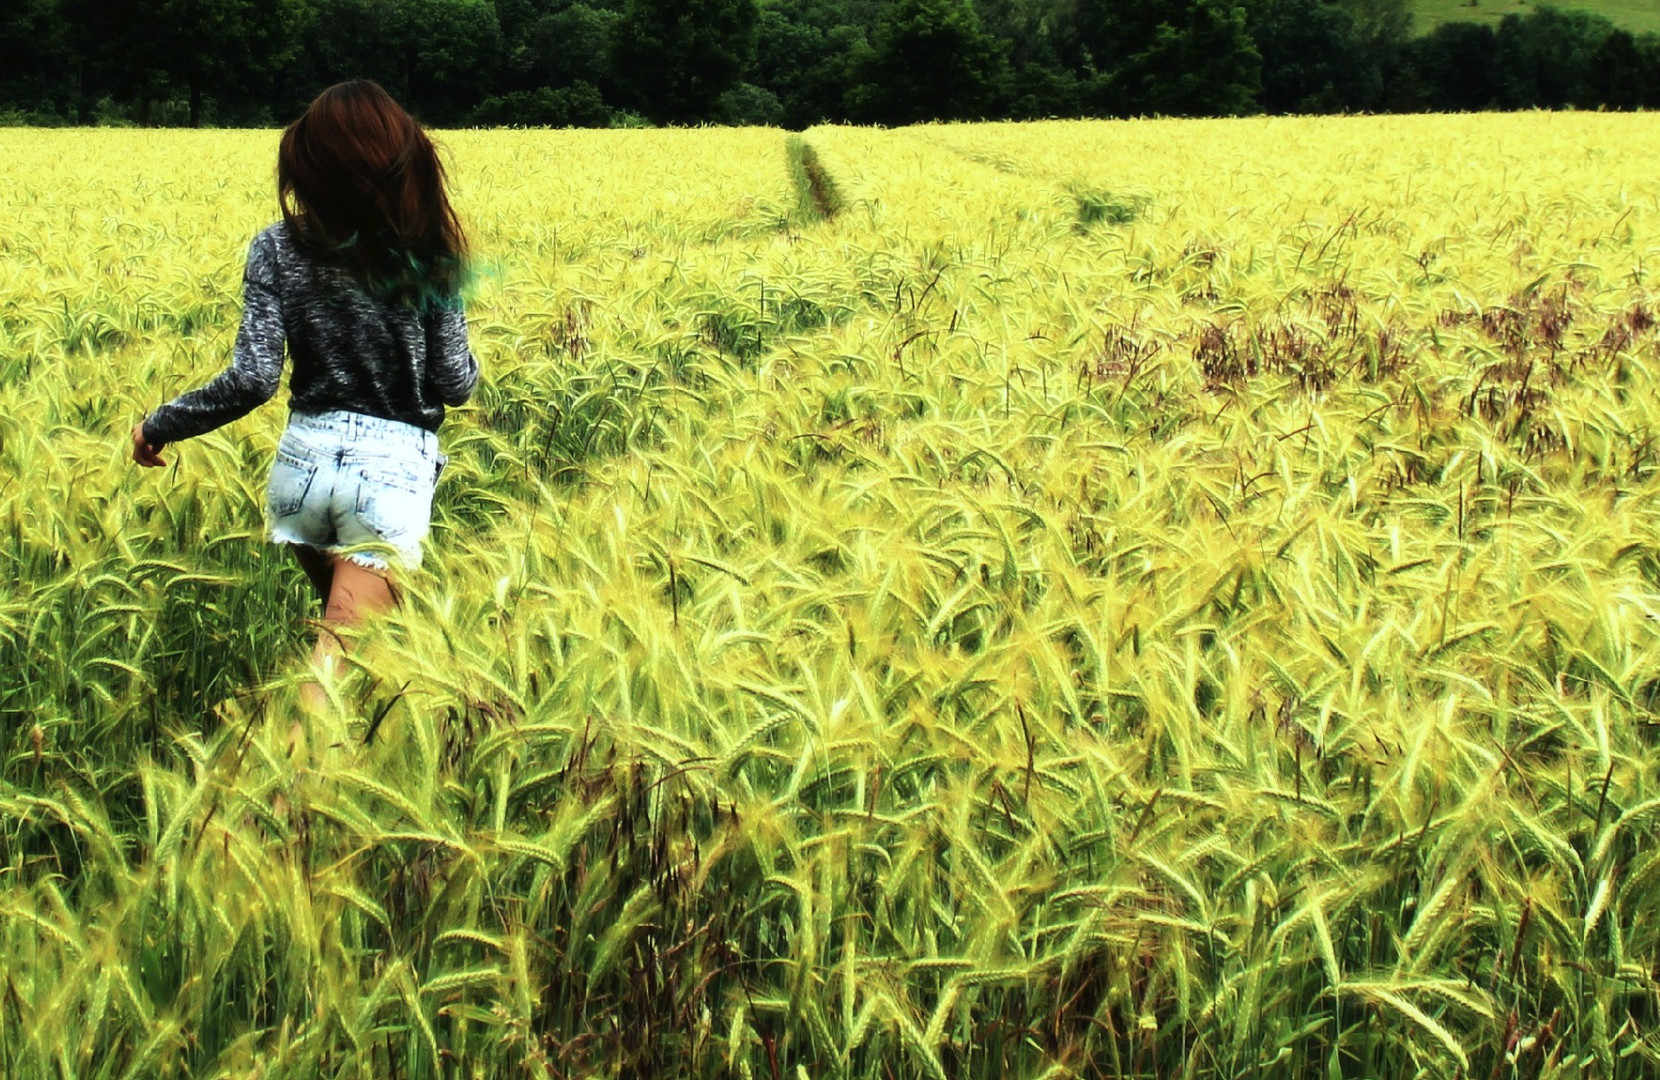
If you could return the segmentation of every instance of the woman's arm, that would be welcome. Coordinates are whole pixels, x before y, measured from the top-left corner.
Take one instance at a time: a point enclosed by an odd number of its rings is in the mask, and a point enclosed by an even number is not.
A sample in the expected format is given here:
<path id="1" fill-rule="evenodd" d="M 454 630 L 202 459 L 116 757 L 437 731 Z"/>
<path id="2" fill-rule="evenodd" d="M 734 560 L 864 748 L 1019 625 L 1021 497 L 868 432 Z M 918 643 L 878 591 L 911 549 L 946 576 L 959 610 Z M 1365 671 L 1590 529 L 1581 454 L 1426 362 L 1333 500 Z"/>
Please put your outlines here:
<path id="1" fill-rule="evenodd" d="M 280 384 L 285 344 L 281 300 L 277 286 L 275 243 L 263 232 L 251 246 L 244 276 L 244 300 L 242 318 L 231 363 L 221 374 L 204 386 L 184 394 L 155 410 L 142 424 L 141 436 L 153 452 L 166 444 L 206 433 L 243 416 L 272 397 Z"/>
<path id="2" fill-rule="evenodd" d="M 459 406 L 469 399 L 476 385 L 479 373 L 478 364 L 469 347 L 465 311 L 458 299 L 453 306 L 441 306 L 428 311 L 424 317 L 427 348 L 428 380 L 445 406 Z"/>

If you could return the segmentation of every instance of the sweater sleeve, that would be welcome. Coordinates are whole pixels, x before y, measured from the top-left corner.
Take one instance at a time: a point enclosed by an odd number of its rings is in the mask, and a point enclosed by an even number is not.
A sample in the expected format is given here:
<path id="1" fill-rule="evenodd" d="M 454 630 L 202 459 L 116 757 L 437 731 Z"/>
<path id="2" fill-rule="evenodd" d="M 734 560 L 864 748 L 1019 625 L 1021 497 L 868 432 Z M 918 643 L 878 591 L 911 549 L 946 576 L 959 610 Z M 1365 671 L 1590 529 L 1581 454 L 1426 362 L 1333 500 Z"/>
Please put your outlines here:
<path id="1" fill-rule="evenodd" d="M 428 373 L 430 383 L 445 406 L 459 406 L 469 399 L 477 383 L 479 371 L 476 359 L 470 351 L 464 307 L 458 301 L 452 306 L 445 306 L 429 311 L 425 317 Z"/>
<path id="2" fill-rule="evenodd" d="M 266 231 L 251 244 L 243 284 L 243 312 L 231 363 L 214 380 L 157 408 L 144 422 L 144 439 L 155 447 L 204 434 L 239 418 L 270 399 L 280 385 L 285 345 L 282 304 L 277 284 L 275 240 Z"/>

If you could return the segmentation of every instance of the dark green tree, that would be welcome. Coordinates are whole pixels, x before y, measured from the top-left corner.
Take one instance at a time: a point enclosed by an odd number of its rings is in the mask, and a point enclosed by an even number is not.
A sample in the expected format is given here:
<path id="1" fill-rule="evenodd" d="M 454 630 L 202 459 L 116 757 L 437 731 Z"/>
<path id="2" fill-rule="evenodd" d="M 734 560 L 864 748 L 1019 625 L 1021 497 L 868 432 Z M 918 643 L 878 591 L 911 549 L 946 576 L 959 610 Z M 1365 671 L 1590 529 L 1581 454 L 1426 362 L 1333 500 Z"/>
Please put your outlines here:
<path id="1" fill-rule="evenodd" d="M 852 80 L 853 59 L 866 53 L 870 44 L 862 13 L 837 0 L 784 0 L 762 6 L 758 28 L 757 54 L 747 79 L 777 95 L 782 108 L 781 123 L 795 129 L 846 118 L 845 99 Z"/>
<path id="2" fill-rule="evenodd" d="M 1058 62 L 1056 43 L 1057 31 L 1067 20 L 1066 10 L 1073 7 L 1074 3 L 1057 0 L 976 0 L 975 4 L 981 24 L 985 31 L 1005 43 L 1008 59 L 1016 67 L 1034 64 L 1055 66 Z"/>
<path id="3" fill-rule="evenodd" d="M 1391 87 L 1411 80 L 1408 53 L 1413 39 L 1413 0 L 1339 0 L 1353 17 L 1355 44 L 1361 63 L 1365 65 L 1368 91 L 1363 99 L 1353 103 L 1353 107 L 1374 111 L 1394 111 L 1411 109 L 1410 101 L 1391 101 Z"/>
<path id="4" fill-rule="evenodd" d="M 1350 6 L 1335 0 L 1261 0 L 1252 8 L 1249 31 L 1261 58 L 1262 107 L 1270 114 L 1328 112 L 1364 108 L 1381 94 L 1382 76 L 1378 64 L 1362 43 Z"/>
<path id="5" fill-rule="evenodd" d="M 1592 99 L 1600 105 L 1615 109 L 1628 110 L 1660 105 L 1660 39 L 1651 34 L 1640 40 L 1624 30 L 1615 30 L 1608 35 L 1590 59 L 1589 91 Z"/>
<path id="6" fill-rule="evenodd" d="M 134 40 L 145 43 L 134 50 L 152 53 L 157 67 L 189 97 L 189 126 L 200 127 L 204 98 L 210 93 L 219 98 L 257 98 L 269 89 L 271 76 L 295 54 L 298 30 L 311 12 L 308 0 L 128 0 L 132 5 L 149 16 L 148 34 Z"/>
<path id="7" fill-rule="evenodd" d="M 405 103 L 426 123 L 451 124 L 463 121 L 496 84 L 501 54 L 500 31 L 493 0 L 407 0 L 403 61 L 408 99 Z"/>
<path id="8" fill-rule="evenodd" d="M 708 117 L 721 94 L 736 84 L 755 56 L 758 8 L 755 0 L 630 0 L 612 35 L 610 50 L 612 80 L 628 104 L 658 123 L 690 123 Z"/>
<path id="9" fill-rule="evenodd" d="M 1116 115 L 1157 114 L 1177 116 L 1240 115 L 1258 110 L 1261 58 L 1249 34 L 1247 6 L 1242 0 L 1122 0 L 1088 10 L 1083 35 L 1098 73 L 1095 98 L 1099 108 Z"/>
<path id="10" fill-rule="evenodd" d="M 1498 29 L 1496 66 L 1500 83 L 1500 104 L 1508 108 L 1562 108 L 1568 106 L 1594 107 L 1598 103 L 1592 86 L 1592 61 L 1614 28 L 1606 18 L 1583 11 L 1565 11 L 1544 4 L 1526 16 L 1506 15 Z"/>
<path id="11" fill-rule="evenodd" d="M 997 115 L 1007 84 L 1007 61 L 1003 44 L 984 30 L 971 0 L 897 0 L 877 22 L 870 49 L 856 61 L 856 82 L 849 92 L 849 111 L 858 119 L 894 125 L 928 120 L 974 119 Z"/>
<path id="12" fill-rule="evenodd" d="M 0 109 L 4 109 L 8 103 L 42 117 L 63 115 L 75 96 L 77 69 L 70 46 L 67 24 L 58 12 L 55 0 L 13 0 L 0 5 Z"/>
<path id="13" fill-rule="evenodd" d="M 283 101 L 282 115 L 295 115 L 316 93 L 331 84 L 351 78 L 373 78 L 399 100 L 407 99 L 405 44 L 410 34 L 405 3 L 400 0 L 317 0 L 314 16 L 301 30 L 298 54 L 285 73 L 288 95 Z"/>
<path id="14" fill-rule="evenodd" d="M 151 104 L 163 96 L 186 94 L 190 126 L 200 126 L 207 97 L 222 101 L 263 102 L 273 97 L 273 79 L 295 55 L 301 28 L 311 14 L 311 0 L 64 0 L 61 10 L 69 25 L 80 58 L 99 85 L 119 99 L 136 102 L 141 123 L 149 123 Z"/>
<path id="15" fill-rule="evenodd" d="M 1616 29 L 1609 33 L 1589 58 L 1588 97 L 1598 105 L 1613 109 L 1628 110 L 1641 108 L 1645 104 L 1647 71 L 1634 36 L 1626 31 Z"/>
<path id="16" fill-rule="evenodd" d="M 162 0 L 62 0 L 56 11 L 62 19 L 82 77 L 81 82 L 85 97 L 92 100 L 105 96 L 133 106 L 140 124 L 148 125 L 152 119 L 154 103 L 170 94 L 166 51 L 154 47 L 153 43 L 162 25 Z"/>
<path id="17" fill-rule="evenodd" d="M 555 89 L 546 86 L 530 91 L 515 91 L 485 99 L 475 110 L 471 119 L 474 123 L 491 126 L 603 127 L 608 125 L 612 112 L 594 86 L 584 81 Z"/>
<path id="18" fill-rule="evenodd" d="M 515 86 L 560 88 L 582 82 L 598 88 L 610 77 L 607 52 L 621 15 L 620 11 L 579 1 L 559 9 L 544 11 L 531 22 L 517 41 L 510 46 L 510 62 Z"/>
<path id="19" fill-rule="evenodd" d="M 354 77 L 375 79 L 426 124 L 462 123 L 497 86 L 502 70 L 502 39 L 492 0 L 314 0 L 318 11 L 302 32 L 298 58 L 285 72 L 285 115 L 291 115 L 327 85 Z"/>
<path id="20" fill-rule="evenodd" d="M 1082 108 L 1079 53 L 1076 29 L 1077 4 L 1068 0 L 976 0 L 984 28 L 1005 45 L 1010 73 L 1005 113 L 1017 119 L 1077 115 Z"/>
<path id="21" fill-rule="evenodd" d="M 1411 58 L 1422 96 L 1421 106 L 1434 111 L 1476 111 L 1493 108 L 1498 98 L 1497 37 L 1493 27 L 1485 24 L 1450 21 L 1411 43 Z"/>
<path id="22" fill-rule="evenodd" d="M 525 38 L 530 27 L 540 15 L 556 6 L 540 0 L 492 0 L 497 23 L 505 45 L 510 49 L 514 48 Z"/>
<path id="23" fill-rule="evenodd" d="M 1376 51 L 1399 51 L 1411 40 L 1413 29 L 1412 0 L 1339 0 L 1353 19 L 1354 32 L 1364 47 Z"/>

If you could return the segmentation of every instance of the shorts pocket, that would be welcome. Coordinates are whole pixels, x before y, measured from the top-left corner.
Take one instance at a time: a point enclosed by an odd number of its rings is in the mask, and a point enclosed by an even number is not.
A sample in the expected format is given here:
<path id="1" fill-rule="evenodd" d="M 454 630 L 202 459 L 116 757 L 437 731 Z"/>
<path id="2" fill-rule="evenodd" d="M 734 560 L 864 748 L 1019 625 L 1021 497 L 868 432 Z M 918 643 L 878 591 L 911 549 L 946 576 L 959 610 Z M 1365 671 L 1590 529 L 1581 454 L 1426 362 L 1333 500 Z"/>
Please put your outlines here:
<path id="1" fill-rule="evenodd" d="M 280 447 L 270 475 L 267 497 L 268 508 L 275 517 L 284 517 L 294 514 L 301 508 L 315 480 L 318 469 L 318 465 Z"/>
<path id="2" fill-rule="evenodd" d="M 355 510 L 359 524 L 369 532 L 394 545 L 417 543 L 428 533 L 434 484 L 425 462 L 418 459 L 407 468 L 401 464 L 366 467 L 361 472 Z"/>

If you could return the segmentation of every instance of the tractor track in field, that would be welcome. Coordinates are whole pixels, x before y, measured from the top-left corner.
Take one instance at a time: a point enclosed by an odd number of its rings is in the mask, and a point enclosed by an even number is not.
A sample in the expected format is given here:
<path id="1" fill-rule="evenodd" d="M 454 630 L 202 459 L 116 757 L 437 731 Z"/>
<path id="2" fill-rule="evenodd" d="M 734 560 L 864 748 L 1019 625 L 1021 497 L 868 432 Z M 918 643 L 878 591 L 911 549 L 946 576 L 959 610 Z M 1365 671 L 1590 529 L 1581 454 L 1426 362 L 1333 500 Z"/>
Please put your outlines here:
<path id="1" fill-rule="evenodd" d="M 832 220 L 843 209 L 844 201 L 833 179 L 812 146 L 799 135 L 793 135 L 788 138 L 786 145 L 791 172 L 797 189 L 800 214 L 814 220 Z"/>

